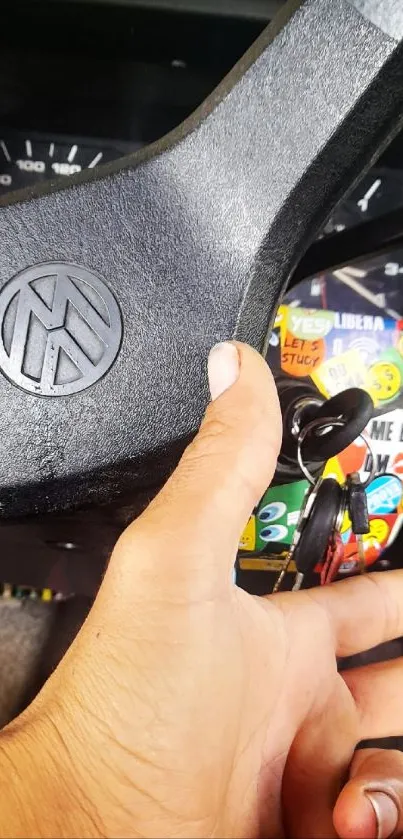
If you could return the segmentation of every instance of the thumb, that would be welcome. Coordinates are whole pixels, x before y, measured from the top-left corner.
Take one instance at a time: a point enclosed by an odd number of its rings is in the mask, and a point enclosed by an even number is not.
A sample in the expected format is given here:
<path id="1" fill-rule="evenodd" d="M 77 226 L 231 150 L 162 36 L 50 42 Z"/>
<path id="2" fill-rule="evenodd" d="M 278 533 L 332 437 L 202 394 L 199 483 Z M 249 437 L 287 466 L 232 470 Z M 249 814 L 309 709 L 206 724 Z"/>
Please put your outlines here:
<path id="1" fill-rule="evenodd" d="M 403 754 L 399 751 L 384 749 L 363 749 L 356 752 L 350 770 L 350 779 L 341 792 L 336 804 L 333 817 L 338 836 L 344 839 L 384 839 L 401 836 L 403 832 Z"/>
<path id="2" fill-rule="evenodd" d="M 164 487 L 145 512 L 125 532 L 117 544 L 104 582 L 124 589 L 128 584 L 144 597 L 149 585 L 155 593 L 167 594 L 189 578 L 194 593 L 198 578 L 204 585 L 215 586 L 219 577 L 227 585 L 242 530 L 253 508 L 270 482 L 274 471 L 281 439 L 281 418 L 277 393 L 273 378 L 265 361 L 256 351 L 240 343 L 227 342 L 215 346 L 210 353 L 208 365 L 209 380 L 212 400 L 208 407 L 199 432 L 184 454 L 177 468 Z"/>
<path id="3" fill-rule="evenodd" d="M 72 784 L 72 809 L 81 801 L 92 818 L 94 800 L 109 792 L 104 808 L 112 801 L 112 815 L 118 813 L 118 825 L 135 811 L 147 835 L 162 835 L 149 832 L 163 819 L 173 826 L 171 835 L 184 835 L 181 814 L 186 813 L 192 831 L 200 832 L 210 821 L 208 800 L 204 780 L 212 776 L 214 811 L 229 798 L 225 772 L 230 777 L 240 731 L 237 713 L 223 722 L 230 696 L 235 695 L 235 708 L 244 706 L 243 652 L 233 631 L 237 621 L 227 620 L 236 599 L 230 577 L 240 533 L 252 509 L 272 478 L 281 437 L 281 420 L 275 383 L 265 362 L 251 347 L 228 342 L 212 349 L 208 369 L 212 400 L 199 432 L 183 456 L 175 472 L 152 504 L 123 534 L 115 548 L 94 606 L 74 643 L 30 711 L 30 719 L 40 727 L 50 721 L 58 743 L 66 744 L 70 768 L 84 767 Z M 228 754 L 214 776 L 215 755 L 220 753 L 217 743 L 225 744 Z M 89 829 L 99 833 L 97 809 Z M 218 724 L 203 726 L 203 718 Z"/>

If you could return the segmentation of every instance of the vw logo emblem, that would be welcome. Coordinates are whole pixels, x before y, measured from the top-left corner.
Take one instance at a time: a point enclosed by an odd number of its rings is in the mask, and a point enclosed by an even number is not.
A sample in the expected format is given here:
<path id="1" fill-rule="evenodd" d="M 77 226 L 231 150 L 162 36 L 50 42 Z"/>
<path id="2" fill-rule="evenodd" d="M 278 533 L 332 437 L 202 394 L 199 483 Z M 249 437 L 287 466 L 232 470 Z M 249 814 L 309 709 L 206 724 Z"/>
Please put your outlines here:
<path id="1" fill-rule="evenodd" d="M 119 351 L 122 335 L 122 320 L 117 302 L 103 280 L 97 275 L 80 266 L 53 262 L 35 265 L 18 274 L 4 286 L 0 293 L 0 368 L 9 380 L 28 392 L 41 396 L 67 396 L 84 390 L 99 380 L 111 367 Z"/>

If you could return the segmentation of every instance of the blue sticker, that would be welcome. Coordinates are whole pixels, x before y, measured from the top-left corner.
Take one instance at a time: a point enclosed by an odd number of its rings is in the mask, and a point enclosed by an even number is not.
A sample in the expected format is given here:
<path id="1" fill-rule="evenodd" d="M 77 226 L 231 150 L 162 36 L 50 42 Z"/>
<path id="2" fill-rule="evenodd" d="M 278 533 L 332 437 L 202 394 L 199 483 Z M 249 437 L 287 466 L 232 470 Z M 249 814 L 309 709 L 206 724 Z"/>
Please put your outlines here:
<path id="1" fill-rule="evenodd" d="M 370 515 L 379 514 L 389 514 L 395 511 L 401 501 L 402 495 L 402 483 L 398 477 L 389 474 L 377 477 L 366 490 L 368 505 L 368 512 Z"/>
<path id="2" fill-rule="evenodd" d="M 349 529 L 342 533 L 341 535 L 342 543 L 345 545 L 347 545 L 351 536 L 352 531 L 350 527 Z"/>
<path id="3" fill-rule="evenodd" d="M 288 532 L 288 528 L 282 525 L 273 525 L 263 528 L 259 535 L 262 540 L 266 542 L 280 542 L 287 536 Z"/>
<path id="4" fill-rule="evenodd" d="M 285 502 L 273 502 L 260 509 L 258 515 L 258 519 L 262 522 L 268 523 L 276 520 L 282 517 L 287 512 L 287 508 Z"/>

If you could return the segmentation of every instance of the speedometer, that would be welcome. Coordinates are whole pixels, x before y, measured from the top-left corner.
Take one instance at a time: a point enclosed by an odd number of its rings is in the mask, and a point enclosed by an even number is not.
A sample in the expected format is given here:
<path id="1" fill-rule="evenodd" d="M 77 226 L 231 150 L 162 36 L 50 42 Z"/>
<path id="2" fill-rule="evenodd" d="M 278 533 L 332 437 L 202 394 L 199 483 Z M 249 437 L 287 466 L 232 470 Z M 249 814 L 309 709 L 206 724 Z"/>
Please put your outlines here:
<path id="1" fill-rule="evenodd" d="M 29 133 L 22 134 L 14 131 L 1 131 L 0 136 L 0 196 L 8 192 L 33 185 L 37 182 L 75 174 L 87 168 L 91 169 L 103 163 L 113 160 L 134 149 L 137 146 L 126 144 L 79 138 L 45 136 Z"/>
<path id="2" fill-rule="evenodd" d="M 403 271 L 403 250 L 399 249 L 380 256 L 363 259 L 351 265 L 346 265 L 337 270 L 305 280 L 288 292 L 286 299 L 289 304 L 315 309 L 321 308 L 331 310 L 373 315 L 380 314 L 396 320 L 403 319 L 403 295 L 402 291 Z M 371 169 L 349 195 L 335 210 L 324 230 L 324 235 L 336 233 L 371 219 L 381 218 L 384 214 L 403 206 L 403 170 L 381 167 Z M 368 242 L 368 251 L 372 243 Z"/>

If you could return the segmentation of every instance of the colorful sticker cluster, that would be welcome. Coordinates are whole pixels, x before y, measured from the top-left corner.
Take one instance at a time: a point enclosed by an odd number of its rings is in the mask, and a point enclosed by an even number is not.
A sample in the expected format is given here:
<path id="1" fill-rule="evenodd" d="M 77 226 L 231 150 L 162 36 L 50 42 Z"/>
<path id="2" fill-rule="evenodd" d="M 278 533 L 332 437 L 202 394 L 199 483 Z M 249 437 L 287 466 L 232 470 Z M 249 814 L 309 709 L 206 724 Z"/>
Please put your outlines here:
<path id="1" fill-rule="evenodd" d="M 321 394 L 327 398 L 355 385 L 368 391 L 374 401 L 375 413 L 365 432 L 374 453 L 377 477 L 367 490 L 370 532 L 364 539 L 366 561 L 369 566 L 376 561 L 383 549 L 393 541 L 403 521 L 402 483 L 403 475 L 403 323 L 377 315 L 346 313 L 281 306 L 276 319 L 268 359 L 273 371 L 279 370 L 292 378 L 305 379 L 312 393 L 312 383 Z M 291 541 L 308 484 L 304 479 L 287 485 L 270 487 L 244 530 L 240 545 L 242 551 L 260 551 L 268 545 L 286 549 Z M 343 452 L 327 462 L 324 474 L 333 476 L 342 484 L 348 472 L 359 471 L 364 479 L 372 467 L 371 458 L 363 441 L 358 440 Z M 342 529 L 344 560 L 341 570 L 347 573 L 355 570 L 357 563 L 357 548 L 349 519 L 345 514 Z"/>
<path id="2" fill-rule="evenodd" d="M 308 485 L 306 479 L 282 486 L 274 486 L 268 489 L 263 497 L 255 514 L 250 519 L 243 533 L 240 543 L 240 550 L 259 551 L 266 547 L 268 543 L 280 543 L 287 546 L 291 544 L 302 504 Z"/>

